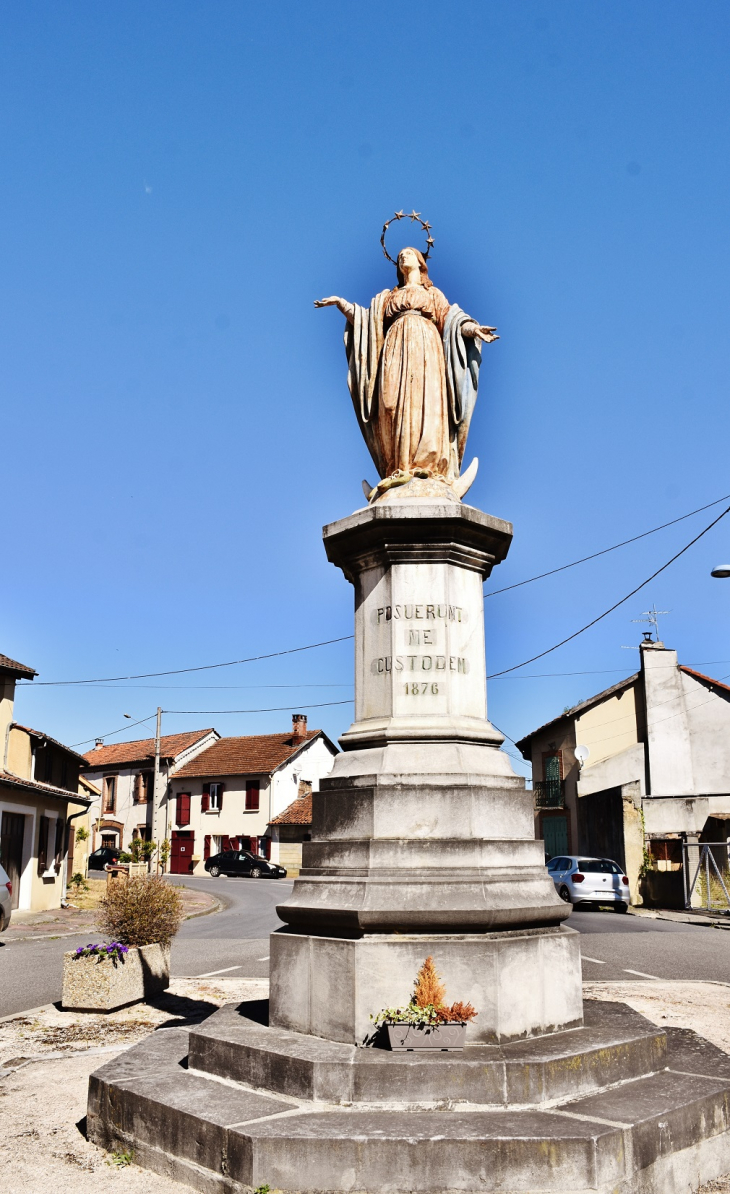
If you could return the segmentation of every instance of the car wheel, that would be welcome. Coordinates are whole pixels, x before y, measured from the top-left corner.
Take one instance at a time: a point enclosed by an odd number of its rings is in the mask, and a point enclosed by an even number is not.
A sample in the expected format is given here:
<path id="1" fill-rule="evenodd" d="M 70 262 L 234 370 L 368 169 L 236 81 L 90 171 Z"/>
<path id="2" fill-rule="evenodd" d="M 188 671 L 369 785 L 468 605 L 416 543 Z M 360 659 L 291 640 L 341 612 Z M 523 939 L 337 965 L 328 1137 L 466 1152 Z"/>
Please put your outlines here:
<path id="1" fill-rule="evenodd" d="M 209 874 L 213 877 L 219 877 L 220 873 L 220 868 L 216 866 L 209 867 Z"/>
<path id="2" fill-rule="evenodd" d="M 559 890 L 559 895 L 562 900 L 566 902 L 570 903 L 570 894 L 568 889 L 564 884 Z"/>
<path id="3" fill-rule="evenodd" d="M 262 874 L 261 868 L 257 867 L 253 867 L 250 872 L 250 877 L 254 879 L 260 878 Z"/>
<path id="4" fill-rule="evenodd" d="M 621 902 L 614 905 L 614 909 L 616 913 L 623 914 L 628 913 L 628 906 L 625 902 Z"/>

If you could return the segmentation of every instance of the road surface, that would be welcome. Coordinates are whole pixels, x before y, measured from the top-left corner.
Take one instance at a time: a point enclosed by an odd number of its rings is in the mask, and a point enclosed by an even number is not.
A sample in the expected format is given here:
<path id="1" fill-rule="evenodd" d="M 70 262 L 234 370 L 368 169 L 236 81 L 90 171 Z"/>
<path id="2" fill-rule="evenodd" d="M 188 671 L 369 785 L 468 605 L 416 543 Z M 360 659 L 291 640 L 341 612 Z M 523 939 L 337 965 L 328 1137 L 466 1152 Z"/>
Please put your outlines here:
<path id="1" fill-rule="evenodd" d="M 621 981 L 661 979 L 713 980 L 730 984 L 730 931 L 608 912 L 574 911 L 567 923 L 582 934 L 583 979 L 598 981 Z M 172 975 L 179 976 L 267 977 L 268 973 L 269 933 L 281 925 L 274 907 L 288 896 L 292 885 L 287 881 L 175 877 L 171 880 L 214 893 L 225 905 L 222 912 L 186 921 L 172 947 Z M 88 941 L 88 929 L 83 934 L 43 940 L 0 942 L 0 1016 L 12 1014 L 60 1000 L 63 952 Z"/>

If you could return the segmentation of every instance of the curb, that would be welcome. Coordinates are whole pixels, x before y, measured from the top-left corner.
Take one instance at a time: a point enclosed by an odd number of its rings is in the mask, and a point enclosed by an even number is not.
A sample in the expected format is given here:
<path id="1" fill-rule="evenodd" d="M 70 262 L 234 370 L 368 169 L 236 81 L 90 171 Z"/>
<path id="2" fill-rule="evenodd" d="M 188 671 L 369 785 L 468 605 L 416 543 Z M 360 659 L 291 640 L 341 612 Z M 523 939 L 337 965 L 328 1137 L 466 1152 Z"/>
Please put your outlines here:
<path id="1" fill-rule="evenodd" d="M 60 939 L 66 937 L 74 937 L 85 934 L 87 930 L 94 931 L 95 926 L 91 925 L 84 928 L 46 934 L 37 934 L 20 937 L 13 937 L 7 940 L 0 939 L 0 945 L 8 947 L 15 943 L 31 941 L 50 940 Z M 183 923 L 188 920 L 197 918 L 222 911 L 225 905 L 216 897 L 210 897 L 215 901 L 212 907 L 186 915 L 183 919 Z"/>
<path id="2" fill-rule="evenodd" d="M 716 928 L 722 930 L 730 931 L 730 918 L 705 917 L 677 912 L 671 913 L 650 909 L 631 909 L 631 914 L 640 918 L 660 920 L 672 923 L 684 923 L 703 927 Z"/>

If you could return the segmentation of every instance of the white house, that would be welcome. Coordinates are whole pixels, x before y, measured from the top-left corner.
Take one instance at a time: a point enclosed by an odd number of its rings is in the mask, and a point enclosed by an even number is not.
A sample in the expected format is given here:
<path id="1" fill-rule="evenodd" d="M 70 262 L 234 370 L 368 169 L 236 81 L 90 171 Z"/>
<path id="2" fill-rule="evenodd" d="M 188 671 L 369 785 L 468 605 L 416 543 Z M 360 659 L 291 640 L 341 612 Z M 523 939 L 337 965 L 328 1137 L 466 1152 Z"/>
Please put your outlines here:
<path id="1" fill-rule="evenodd" d="M 677 653 L 660 642 L 646 641 L 640 645 L 640 670 L 525 736 L 517 745 L 532 767 L 538 837 L 543 838 L 548 855 L 583 853 L 615 858 L 630 877 L 633 902 L 641 902 L 640 872 L 646 869 L 647 857 L 654 860 L 657 871 L 680 870 L 682 855 L 681 841 L 718 841 L 730 836 L 730 686 L 678 663 Z"/>
<path id="2" fill-rule="evenodd" d="M 204 873 L 204 863 L 212 855 L 226 849 L 250 849 L 278 862 L 278 843 L 272 843 L 268 824 L 301 793 L 318 789 L 320 779 L 330 773 L 338 750 L 322 730 L 307 730 L 307 717 L 296 713 L 292 719 L 292 730 L 286 733 L 222 738 L 176 772 L 171 785 L 169 821 L 172 827 L 170 868 L 173 873 Z"/>
<path id="3" fill-rule="evenodd" d="M 95 748 L 85 754 L 84 776 L 102 792 L 90 809 L 92 851 L 104 845 L 120 849 L 128 849 L 133 838 L 151 840 L 153 807 L 152 797 L 155 750 L 155 738 L 106 745 L 98 739 Z M 171 777 L 182 767 L 221 737 L 216 730 L 210 728 L 161 736 L 159 793 L 160 805 L 163 809 Z M 160 837 L 165 833 L 165 821 L 163 816 L 158 823 Z"/>

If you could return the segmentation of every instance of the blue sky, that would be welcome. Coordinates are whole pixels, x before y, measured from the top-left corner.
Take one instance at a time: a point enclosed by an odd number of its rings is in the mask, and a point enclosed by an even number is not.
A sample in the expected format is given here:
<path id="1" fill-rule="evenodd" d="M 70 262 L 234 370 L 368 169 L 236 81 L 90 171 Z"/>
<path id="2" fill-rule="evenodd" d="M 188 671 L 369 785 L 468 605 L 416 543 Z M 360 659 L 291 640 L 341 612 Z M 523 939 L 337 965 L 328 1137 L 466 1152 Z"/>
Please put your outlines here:
<path id="1" fill-rule="evenodd" d="M 26 3 L 0 11 L 0 384 L 2 396 L 3 534 L 0 650 L 36 667 L 42 681 L 160 671 L 262 654 L 351 633 L 351 589 L 323 556 L 320 527 L 361 505 L 361 477 L 374 475 L 349 402 L 339 313 L 313 310 L 312 298 L 333 292 L 364 303 L 393 279 L 378 243 L 382 221 L 398 208 L 417 208 L 434 226 L 433 278 L 451 300 L 500 331 L 501 341 L 487 349 L 467 454 L 481 459 L 471 502 L 515 524 L 514 546 L 490 587 L 502 587 L 662 523 L 728 492 L 727 441 L 730 158 L 728 154 L 730 8 L 717 2 L 489 3 L 458 12 L 444 5 L 190 3 Z M 730 517 L 631 603 L 565 648 L 489 688 L 490 716 L 514 738 L 636 668 L 640 628 L 630 622 L 652 603 L 669 610 L 662 636 L 686 661 L 718 676 L 730 674 L 729 585 L 709 579 L 709 568 L 730 553 Z M 351 696 L 351 643 L 163 683 L 229 687 L 23 688 L 16 716 L 73 744 L 164 708 L 210 710 L 283 706 L 281 713 L 165 716 L 165 730 L 214 725 L 223 733 L 267 732 L 289 725 L 289 710 Z M 711 520 L 710 511 L 601 560 L 486 601 L 489 670 L 499 671 L 555 643 L 623 595 Z M 347 726 L 349 705 L 306 710 L 333 738 Z"/>

